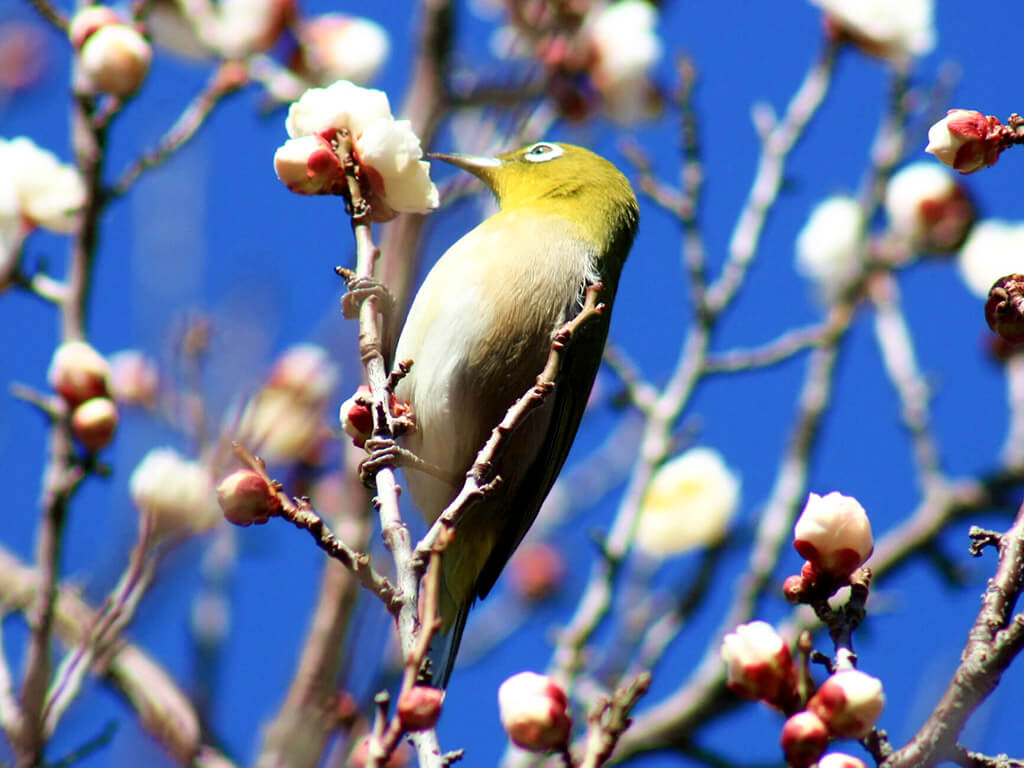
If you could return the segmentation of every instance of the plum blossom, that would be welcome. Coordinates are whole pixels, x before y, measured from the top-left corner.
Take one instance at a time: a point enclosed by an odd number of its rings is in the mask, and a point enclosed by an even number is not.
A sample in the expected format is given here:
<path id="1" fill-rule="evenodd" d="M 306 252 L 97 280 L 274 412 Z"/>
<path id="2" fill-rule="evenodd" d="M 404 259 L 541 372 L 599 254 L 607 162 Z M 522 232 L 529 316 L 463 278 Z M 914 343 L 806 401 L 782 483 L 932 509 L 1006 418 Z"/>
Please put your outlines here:
<path id="1" fill-rule="evenodd" d="M 10 140 L 0 139 L 0 219 L 10 219 L 6 210 L 13 202 L 17 218 L 33 225 L 64 233 L 72 232 L 76 223 L 76 213 L 85 202 L 86 190 L 80 174 L 74 167 L 61 163 L 54 154 L 37 146 L 32 140 L 25 137 L 17 137 Z"/>
<path id="2" fill-rule="evenodd" d="M 773 626 L 763 621 L 754 621 L 740 626 L 724 637 L 721 648 L 721 656 L 726 665 L 728 687 L 745 698 L 765 701 L 784 710 L 796 697 L 796 669 L 788 647 Z"/>
<path id="3" fill-rule="evenodd" d="M 593 81 L 602 95 L 606 111 L 617 121 L 628 123 L 649 115 L 653 98 L 649 74 L 662 55 L 662 44 L 656 33 L 657 9 L 645 0 L 620 0 L 597 12 L 586 30 L 596 55 L 591 73 Z"/>
<path id="4" fill-rule="evenodd" d="M 834 196 L 820 203 L 813 211 L 796 238 L 796 270 L 817 284 L 825 298 L 831 298 L 841 292 L 860 271 L 864 229 L 863 213 L 857 201 L 847 196 Z"/>
<path id="5" fill-rule="evenodd" d="M 713 545 L 724 536 L 737 507 L 740 490 L 740 480 L 727 466 L 718 451 L 698 446 L 687 451 L 663 465 L 656 471 L 641 501 L 636 536 L 636 546 L 649 555 L 662 557 Z"/>
<path id="6" fill-rule="evenodd" d="M 974 221 L 974 207 L 948 170 L 929 162 L 918 162 L 905 167 L 894 174 L 887 185 L 884 202 L 891 229 L 898 235 L 905 238 L 917 247 L 938 251 L 950 251 L 961 245 Z"/>
<path id="7" fill-rule="evenodd" d="M 831 735 L 837 738 L 861 738 L 871 731 L 880 715 L 885 703 L 885 698 L 881 681 L 856 669 L 846 669 L 835 673 L 824 682 L 808 702 L 807 709 L 819 716 L 828 728 Z"/>
<path id="8" fill-rule="evenodd" d="M 975 110 L 952 109 L 939 121 L 930 127 L 928 134 L 929 142 L 925 150 L 941 162 L 965 175 L 995 164 L 1008 143 L 1004 135 L 1005 128 L 995 116 L 986 116 Z"/>
<path id="9" fill-rule="evenodd" d="M 873 539 L 869 520 L 865 510 L 855 498 L 832 492 L 823 497 L 811 492 L 805 506 L 796 524 L 794 532 L 794 549 L 821 573 L 829 573 L 839 577 L 847 577 L 869 558 L 873 550 Z"/>
<path id="10" fill-rule="evenodd" d="M 360 86 L 372 80 L 389 55 L 390 44 L 387 32 L 379 24 L 364 18 L 338 13 L 330 13 L 311 18 L 303 23 L 301 33 L 308 55 L 312 60 L 312 66 L 329 81 L 348 80 Z"/>
<path id="11" fill-rule="evenodd" d="M 827 727 L 817 715 L 808 711 L 801 711 L 791 716 L 783 726 L 780 741 L 787 763 L 794 768 L 806 768 L 817 761 L 828 745 L 829 735 Z"/>
<path id="12" fill-rule="evenodd" d="M 88 90 L 92 92 L 105 93 L 121 98 L 129 97 L 140 88 L 148 73 L 152 57 L 152 51 L 148 42 L 134 27 L 121 23 L 103 25 L 86 39 L 80 51 L 81 72 Z"/>
<path id="13" fill-rule="evenodd" d="M 131 498 L 140 511 L 149 517 L 155 534 L 200 533 L 214 526 L 220 516 L 215 491 L 208 470 L 196 461 L 188 460 L 171 447 L 162 447 L 150 450 L 132 472 L 129 482 Z"/>
<path id="14" fill-rule="evenodd" d="M 387 96 L 382 91 L 362 88 L 346 80 L 340 80 L 325 88 L 308 89 L 289 109 L 286 128 L 293 142 L 303 137 L 319 136 L 331 143 L 338 131 L 349 130 L 353 139 L 353 151 L 367 184 L 374 218 L 382 222 L 401 212 L 426 213 L 438 206 L 438 191 L 429 178 L 429 164 L 421 159 L 423 154 L 419 139 L 412 131 L 410 121 L 393 119 Z M 280 178 L 294 191 L 306 194 L 337 194 L 339 190 L 335 173 L 323 170 L 322 143 L 306 141 L 309 151 L 306 178 L 324 177 L 323 186 L 296 184 L 294 179 L 303 175 L 293 169 L 301 160 L 301 152 L 290 142 L 278 150 L 278 156 L 287 155 L 290 173 Z"/>
<path id="15" fill-rule="evenodd" d="M 833 24 L 867 53 L 888 59 L 904 59 L 924 55 L 932 50 L 935 43 L 934 0 L 827 0 L 810 0 L 813 4 L 819 6 Z"/>
<path id="16" fill-rule="evenodd" d="M 974 226 L 959 253 L 958 264 L 960 274 L 968 288 L 975 296 L 985 299 L 996 280 L 1006 275 L 1019 272 L 1024 264 L 1024 223 L 1012 222 L 992 219 L 983 221 Z"/>
<path id="17" fill-rule="evenodd" d="M 571 719 L 568 712 L 568 700 L 564 691 L 551 678 L 531 672 L 523 672 L 506 679 L 499 688 L 498 694 L 500 717 L 504 729 L 514 743 L 521 748 L 533 752 L 547 752 L 563 747 L 568 743 L 571 727 Z"/>

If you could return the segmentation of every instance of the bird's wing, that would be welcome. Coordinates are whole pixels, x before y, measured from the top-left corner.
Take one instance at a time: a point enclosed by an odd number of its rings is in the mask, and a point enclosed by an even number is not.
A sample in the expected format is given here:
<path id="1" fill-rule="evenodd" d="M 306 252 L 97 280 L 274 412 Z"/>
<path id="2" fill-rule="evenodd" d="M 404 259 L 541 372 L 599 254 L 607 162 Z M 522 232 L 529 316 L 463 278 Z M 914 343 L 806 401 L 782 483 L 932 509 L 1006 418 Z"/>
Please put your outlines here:
<path id="1" fill-rule="evenodd" d="M 598 300 L 606 304 L 605 312 L 579 328 L 564 352 L 565 358 L 555 391 L 550 397 L 551 416 L 548 430 L 534 459 L 516 490 L 503 503 L 507 511 L 503 516 L 503 528 L 476 582 L 476 595 L 480 598 L 486 597 L 509 559 L 534 521 L 543 502 L 555 481 L 570 449 L 581 420 L 600 364 L 609 326 L 611 305 L 615 292 L 615 285 L 604 285 Z"/>

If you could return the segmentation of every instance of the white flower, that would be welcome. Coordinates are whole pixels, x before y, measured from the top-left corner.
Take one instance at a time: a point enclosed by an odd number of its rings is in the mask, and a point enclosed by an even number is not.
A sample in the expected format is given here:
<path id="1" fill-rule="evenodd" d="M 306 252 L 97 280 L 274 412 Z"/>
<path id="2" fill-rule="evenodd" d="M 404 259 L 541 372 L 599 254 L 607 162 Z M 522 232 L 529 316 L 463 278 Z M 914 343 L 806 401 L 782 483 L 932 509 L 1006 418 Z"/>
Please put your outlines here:
<path id="1" fill-rule="evenodd" d="M 826 680 L 808 702 L 807 709 L 817 715 L 827 726 L 831 735 L 837 738 L 861 738 L 869 733 L 878 719 L 884 706 L 885 698 L 881 681 L 858 670 L 846 669 L 834 674 Z"/>
<path id="2" fill-rule="evenodd" d="M 273 45 L 285 27 L 289 18 L 294 12 L 294 6 L 291 0 L 221 0 L 213 17 L 213 23 L 202 26 L 212 32 L 214 47 L 229 57 L 238 58 L 255 51 L 265 50 Z"/>
<path id="3" fill-rule="evenodd" d="M 720 654 L 726 665 L 728 687 L 743 696 L 777 705 L 783 708 L 794 700 L 796 693 L 796 676 L 795 667 L 788 647 L 773 626 L 763 621 L 754 621 L 740 626 L 723 638 Z"/>
<path id="4" fill-rule="evenodd" d="M 823 497 L 811 492 L 804 508 L 795 526 L 794 535 L 794 547 L 798 553 L 820 571 L 840 576 L 848 576 L 869 558 L 873 550 L 873 539 L 869 519 L 863 507 L 855 498 L 832 492 Z"/>
<path id="5" fill-rule="evenodd" d="M 810 0 L 818 6 L 844 31 L 869 52 L 886 58 L 897 59 L 924 55 L 931 51 L 935 43 L 934 10 L 934 0 Z"/>
<path id="6" fill-rule="evenodd" d="M 641 501 L 636 538 L 636 547 L 652 556 L 666 556 L 716 544 L 725 534 L 738 503 L 740 486 L 739 479 L 725 464 L 720 454 L 712 449 L 702 447 L 691 449 L 660 467 L 654 475 Z"/>
<path id="7" fill-rule="evenodd" d="M 957 185 L 949 172 L 931 162 L 919 162 L 904 167 L 892 176 L 887 186 L 885 196 L 885 207 L 892 229 L 901 234 L 916 238 L 930 223 L 926 217 L 924 207 L 930 204 L 939 204 L 956 193 Z"/>
<path id="8" fill-rule="evenodd" d="M 503 727 L 511 740 L 519 747 L 534 752 L 547 752 L 567 745 L 571 727 L 571 720 L 568 713 L 568 700 L 566 694 L 551 678 L 531 672 L 524 672 L 513 676 L 504 681 L 499 688 L 498 695 L 500 716 Z"/>
<path id="9" fill-rule="evenodd" d="M 111 94 L 123 98 L 135 93 L 144 81 L 148 72 L 152 56 L 151 46 L 138 31 L 126 24 L 109 24 L 101 27 L 87 38 L 81 50 L 80 59 L 82 72 L 92 91 Z"/>
<path id="10" fill-rule="evenodd" d="M 382 91 L 362 88 L 343 79 L 325 88 L 309 89 L 290 107 L 286 124 L 289 136 L 295 138 L 348 129 L 353 137 L 354 153 L 372 189 L 370 200 L 374 218 L 381 221 L 391 218 L 398 212 L 426 213 L 438 206 L 438 191 L 429 178 L 429 164 L 421 159 L 423 155 L 419 138 L 413 133 L 409 121 L 394 121 L 387 96 Z"/>
<path id="11" fill-rule="evenodd" d="M 300 399 L 318 406 L 324 405 L 336 386 L 338 377 L 338 368 L 330 359 L 326 351 L 320 346 L 307 343 L 299 343 L 285 349 L 275 361 L 268 377 L 268 387 L 288 390 Z"/>
<path id="12" fill-rule="evenodd" d="M 150 517 L 154 535 L 169 534 L 180 532 L 200 533 L 212 527 L 220 517 L 215 490 L 207 470 L 197 462 L 186 459 L 172 448 L 163 447 L 150 450 L 131 474 L 129 485 L 132 499 L 140 511 Z"/>
<path id="13" fill-rule="evenodd" d="M 388 56 L 390 49 L 389 38 L 384 28 L 374 22 L 364 18 L 337 13 L 332 13 L 314 17 L 303 24 L 301 34 L 315 69 L 323 73 L 327 80 L 347 80 L 360 85 L 367 83 L 374 77 Z"/>
<path id="14" fill-rule="evenodd" d="M 1005 275 L 1024 271 L 1024 223 L 1016 223 L 997 220 L 987 220 L 975 224 L 959 254 L 958 263 L 961 276 L 971 292 L 982 299 L 987 298 L 990 289 L 996 280 Z"/>
<path id="15" fill-rule="evenodd" d="M 59 232 L 71 232 L 75 225 L 75 214 L 84 204 L 86 190 L 80 175 L 74 167 L 60 163 L 54 154 L 37 146 L 29 138 L 18 137 L 9 140 L 0 139 L 0 174 L 6 181 L 0 183 L 0 187 L 7 187 L 8 196 L 12 185 L 15 194 L 19 215 L 36 225 Z"/>
<path id="16" fill-rule="evenodd" d="M 826 297 L 835 296 L 859 273 L 864 226 L 862 210 L 855 199 L 845 196 L 834 196 L 820 203 L 813 211 L 796 239 L 796 268 L 798 272 L 817 283 Z"/>
<path id="17" fill-rule="evenodd" d="M 662 44 L 656 33 L 657 9 L 645 0 L 621 0 L 597 12 L 586 31 L 598 56 L 593 71 L 593 78 L 605 101 L 606 109 L 612 117 L 624 122 L 632 121 L 646 116 L 650 111 L 649 106 L 651 99 L 650 71 L 662 56 Z"/>

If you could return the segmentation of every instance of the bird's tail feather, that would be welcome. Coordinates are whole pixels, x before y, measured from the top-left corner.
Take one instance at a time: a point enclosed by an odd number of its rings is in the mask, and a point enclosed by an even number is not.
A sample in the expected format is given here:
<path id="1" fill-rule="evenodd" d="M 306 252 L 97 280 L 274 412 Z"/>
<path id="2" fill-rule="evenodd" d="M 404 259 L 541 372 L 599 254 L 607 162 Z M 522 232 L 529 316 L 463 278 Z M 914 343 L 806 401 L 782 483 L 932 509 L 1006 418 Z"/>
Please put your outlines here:
<path id="1" fill-rule="evenodd" d="M 440 688 L 446 687 L 452 673 L 470 609 L 470 602 L 465 602 L 457 607 L 454 618 L 442 631 L 434 636 L 429 654 L 433 685 Z"/>

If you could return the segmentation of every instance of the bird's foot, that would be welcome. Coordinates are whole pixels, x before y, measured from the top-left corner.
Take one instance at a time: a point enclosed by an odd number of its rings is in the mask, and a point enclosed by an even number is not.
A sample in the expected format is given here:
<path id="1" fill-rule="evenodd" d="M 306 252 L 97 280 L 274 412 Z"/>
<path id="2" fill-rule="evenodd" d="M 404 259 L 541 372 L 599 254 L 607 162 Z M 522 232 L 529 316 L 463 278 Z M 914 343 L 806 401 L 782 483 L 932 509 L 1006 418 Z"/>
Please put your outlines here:
<path id="1" fill-rule="evenodd" d="M 461 479 L 461 475 L 453 473 L 420 458 L 410 451 L 399 446 L 393 438 L 372 437 L 365 442 L 365 447 L 369 455 L 359 466 L 360 478 L 364 485 L 372 488 L 377 473 L 385 467 L 396 469 L 400 467 L 410 470 L 423 472 L 451 484 L 457 484 Z M 402 420 L 396 420 L 401 424 Z"/>
<path id="2" fill-rule="evenodd" d="M 389 314 L 394 305 L 394 297 L 383 283 L 369 277 L 357 277 L 349 270 L 343 270 L 339 269 L 339 273 L 345 278 L 348 290 L 342 298 L 342 314 L 347 319 L 354 319 L 358 317 L 362 305 L 370 298 L 376 298 L 380 304 L 380 308 L 383 314 Z"/>

